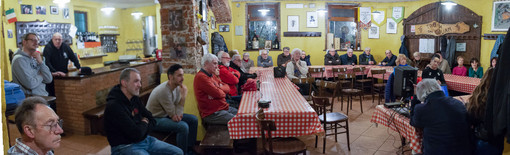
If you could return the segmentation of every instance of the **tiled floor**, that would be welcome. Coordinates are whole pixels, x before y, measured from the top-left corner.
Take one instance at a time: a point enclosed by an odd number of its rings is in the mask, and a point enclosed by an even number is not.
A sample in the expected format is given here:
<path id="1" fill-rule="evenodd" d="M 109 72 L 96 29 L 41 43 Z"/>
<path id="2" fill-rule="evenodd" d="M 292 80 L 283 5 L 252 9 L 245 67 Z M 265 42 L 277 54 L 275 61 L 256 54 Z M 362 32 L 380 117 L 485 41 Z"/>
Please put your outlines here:
<path id="1" fill-rule="evenodd" d="M 376 98 L 375 103 L 372 103 L 372 97 L 366 94 L 363 104 L 364 113 L 360 112 L 359 100 L 354 100 L 352 109 L 349 113 L 350 140 L 351 150 L 348 152 L 346 134 L 338 134 L 338 143 L 335 143 L 334 136 L 328 136 L 326 144 L 326 154 L 343 155 L 343 154 L 376 155 L 400 154 L 399 146 L 401 145 L 399 134 L 386 127 L 381 125 L 377 126 L 370 122 L 371 116 L 377 103 L 377 95 Z M 62 137 L 61 147 L 55 150 L 56 154 L 68 155 L 91 154 L 110 154 L 110 148 L 106 139 L 106 137 L 97 135 L 82 136 L 78 135 L 68 135 Z M 312 135 L 308 136 L 298 137 L 307 144 L 308 154 L 315 155 L 321 155 L 323 150 L 322 145 L 322 138 L 319 137 L 319 141 L 318 148 L 315 148 L 315 136 Z M 14 138 L 20 135 L 14 124 L 9 124 L 10 132 L 11 144 L 14 144 Z M 336 102 L 334 106 L 334 112 L 340 112 L 340 102 Z M 410 154 L 410 150 L 407 146 L 405 149 L 406 150 L 405 154 Z M 345 106 L 343 112 L 346 113 Z"/>

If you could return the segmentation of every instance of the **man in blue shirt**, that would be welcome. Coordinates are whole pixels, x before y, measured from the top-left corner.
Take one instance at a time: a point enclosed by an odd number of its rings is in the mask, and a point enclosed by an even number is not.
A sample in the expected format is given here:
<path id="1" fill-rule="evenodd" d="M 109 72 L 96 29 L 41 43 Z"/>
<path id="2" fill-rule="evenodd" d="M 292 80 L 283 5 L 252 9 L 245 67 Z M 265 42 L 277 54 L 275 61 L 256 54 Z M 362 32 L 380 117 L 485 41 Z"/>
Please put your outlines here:
<path id="1" fill-rule="evenodd" d="M 268 56 L 268 51 L 266 50 L 262 50 L 261 49 L 260 54 L 257 59 L 257 66 L 260 67 L 272 67 L 273 65 L 273 61 L 271 56 Z"/>
<path id="2" fill-rule="evenodd" d="M 342 65 L 356 65 L 357 63 L 357 59 L 356 55 L 353 54 L 353 50 L 352 49 L 348 49 L 346 54 L 345 54 L 341 56 L 340 57 Z"/>

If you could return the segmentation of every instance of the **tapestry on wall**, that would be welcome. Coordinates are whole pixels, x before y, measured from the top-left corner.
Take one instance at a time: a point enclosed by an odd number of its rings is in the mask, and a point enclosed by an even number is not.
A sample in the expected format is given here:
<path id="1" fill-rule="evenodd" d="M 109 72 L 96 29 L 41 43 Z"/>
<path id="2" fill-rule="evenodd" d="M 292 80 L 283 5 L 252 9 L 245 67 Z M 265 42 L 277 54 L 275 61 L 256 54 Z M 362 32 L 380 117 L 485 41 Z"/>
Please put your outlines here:
<path id="1" fill-rule="evenodd" d="M 371 25 L 371 7 L 360 7 L 359 10 L 358 18 L 359 22 L 359 26 L 365 30 L 367 30 Z"/>
<path id="2" fill-rule="evenodd" d="M 392 10 L 392 18 L 396 23 L 400 23 L 400 21 L 402 21 L 404 17 L 404 7 L 393 7 Z"/>
<path id="3" fill-rule="evenodd" d="M 372 23 L 375 24 L 380 27 L 386 23 L 386 12 L 385 10 L 387 9 L 374 9 L 374 12 L 372 12 Z"/>

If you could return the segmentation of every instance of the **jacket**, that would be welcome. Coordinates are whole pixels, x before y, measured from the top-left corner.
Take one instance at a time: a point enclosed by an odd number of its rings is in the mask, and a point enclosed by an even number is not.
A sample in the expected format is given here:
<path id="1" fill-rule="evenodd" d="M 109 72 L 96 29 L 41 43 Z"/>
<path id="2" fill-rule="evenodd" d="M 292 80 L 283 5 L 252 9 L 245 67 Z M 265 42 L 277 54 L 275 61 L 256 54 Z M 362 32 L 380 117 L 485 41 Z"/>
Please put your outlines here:
<path id="1" fill-rule="evenodd" d="M 151 113 L 143 106 L 139 97 L 138 96 L 134 96 L 129 100 L 121 90 L 120 84 L 113 87 L 110 91 L 107 97 L 107 104 L 104 113 L 104 128 L 107 135 L 107 139 L 109 143 L 112 147 L 119 145 L 131 144 L 140 142 L 146 138 L 148 134 L 155 125 L 156 122 Z M 142 121 L 144 117 L 150 120 L 148 124 Z"/>
<path id="2" fill-rule="evenodd" d="M 386 65 L 383 66 L 396 66 L 396 63 L 395 62 L 397 58 L 397 56 L 393 55 L 392 54 L 391 58 L 385 57 L 382 62 L 386 62 Z"/>
<path id="3" fill-rule="evenodd" d="M 340 56 L 342 66 L 343 65 L 353 65 L 354 62 L 354 65 L 357 65 L 357 59 L 356 55 L 353 54 L 352 57 L 348 57 L 347 53 L 346 55 L 345 53 L 344 55 Z"/>
<path id="4" fill-rule="evenodd" d="M 285 64 L 291 60 L 291 56 L 290 52 L 288 56 L 284 56 L 284 53 L 282 53 L 278 55 L 277 60 L 277 66 L 283 66 L 281 65 Z"/>
<path id="5" fill-rule="evenodd" d="M 237 89 L 238 95 L 242 95 L 241 92 L 242 94 L 241 90 L 241 86 L 245 84 L 246 83 L 248 78 L 256 78 L 256 74 L 254 74 L 246 73 L 242 68 L 235 64 L 236 63 L 231 62 L 230 65 L 230 67 L 236 70 L 240 73 L 239 82 L 237 86 Z"/>
<path id="6" fill-rule="evenodd" d="M 55 72 L 59 71 L 61 72 L 68 73 L 68 61 L 70 60 L 73 62 L 77 69 L 81 68 L 80 64 L 76 56 L 71 48 L 67 44 L 63 43 L 62 44 L 59 50 L 54 45 L 52 41 L 51 41 L 45 46 L 43 54 L 45 58 L 45 62 L 46 64 L 49 68 L 51 72 Z"/>
<path id="7" fill-rule="evenodd" d="M 245 69 L 247 71 L 249 71 L 251 67 L 254 67 L 255 66 L 253 61 L 254 60 L 250 59 L 246 62 L 243 58 L 242 62 L 242 66 L 241 67 Z"/>
<path id="8" fill-rule="evenodd" d="M 324 65 L 341 65 L 341 61 L 339 56 L 336 52 L 334 56 L 331 56 L 329 53 L 325 55 L 324 61 Z"/>
<path id="9" fill-rule="evenodd" d="M 373 61 L 375 66 L 375 64 L 377 64 L 376 60 L 374 59 L 373 55 L 368 55 L 364 53 L 360 55 L 359 58 L 359 64 L 362 65 L 369 65 L 369 61 Z"/>
<path id="10" fill-rule="evenodd" d="M 306 55 L 308 56 L 305 56 L 305 58 L 302 58 L 299 60 L 304 61 L 307 63 L 307 66 L 311 66 L 310 57 L 310 55 Z"/>
<path id="11" fill-rule="evenodd" d="M 272 67 L 273 65 L 273 61 L 271 56 L 267 56 L 269 57 L 267 59 L 263 59 L 262 56 L 258 56 L 257 61 L 257 66 L 260 67 Z"/>
<path id="12" fill-rule="evenodd" d="M 194 93 L 198 103 L 198 109 L 202 118 L 206 117 L 212 114 L 217 111 L 224 110 L 228 110 L 229 106 L 226 101 L 226 95 L 230 90 L 229 86 L 221 81 L 218 77 L 210 73 L 207 73 L 205 70 L 201 69 L 196 75 L 194 79 L 194 85 L 193 83 Z"/>
<path id="13" fill-rule="evenodd" d="M 50 71 L 48 67 L 43 61 L 40 65 L 36 60 L 20 49 L 18 50 L 14 55 L 11 66 L 12 66 L 12 74 L 13 82 L 19 84 L 21 88 L 25 94 L 30 95 L 48 96 L 48 92 L 46 90 L 46 84 L 51 83 L 53 79 Z"/>
<path id="14" fill-rule="evenodd" d="M 308 67 L 306 66 L 306 62 L 302 61 L 299 61 L 300 65 L 300 67 L 295 66 L 293 62 L 294 61 L 291 61 L 287 63 L 286 72 L 287 76 L 290 80 L 298 78 L 306 78 L 308 73 Z M 299 77 L 295 76 L 297 73 L 298 70 L 300 72 L 300 76 Z"/>
<path id="15" fill-rule="evenodd" d="M 239 71 L 236 70 L 230 67 L 225 66 L 223 65 L 219 65 L 219 72 L 220 72 L 219 76 L 222 82 L 227 83 L 230 89 L 229 94 L 232 96 L 237 96 L 237 86 L 239 82 L 239 77 L 241 76 L 239 72 Z"/>
<path id="16" fill-rule="evenodd" d="M 447 84 L 446 83 L 443 72 L 438 68 L 439 69 L 434 70 L 428 67 L 427 67 L 423 70 L 422 75 L 422 77 L 423 79 L 428 78 L 433 78 L 440 81 L 442 85 L 443 84 Z"/>
<path id="17" fill-rule="evenodd" d="M 498 57 L 498 53 L 500 47 L 501 48 L 500 46 L 503 42 L 505 38 L 505 36 L 501 34 L 497 36 L 497 38 L 493 48 L 491 52 L 490 59 L 492 59 L 494 57 Z"/>
<path id="18" fill-rule="evenodd" d="M 399 50 L 399 54 L 404 54 L 408 59 L 409 57 L 409 53 L 407 47 L 405 45 L 405 35 L 401 36 L 401 46 Z"/>
<path id="19" fill-rule="evenodd" d="M 483 76 L 483 67 L 480 67 L 480 65 L 475 73 L 474 69 L 471 67 L 469 68 L 468 73 L 469 77 L 480 78 L 484 77 Z"/>

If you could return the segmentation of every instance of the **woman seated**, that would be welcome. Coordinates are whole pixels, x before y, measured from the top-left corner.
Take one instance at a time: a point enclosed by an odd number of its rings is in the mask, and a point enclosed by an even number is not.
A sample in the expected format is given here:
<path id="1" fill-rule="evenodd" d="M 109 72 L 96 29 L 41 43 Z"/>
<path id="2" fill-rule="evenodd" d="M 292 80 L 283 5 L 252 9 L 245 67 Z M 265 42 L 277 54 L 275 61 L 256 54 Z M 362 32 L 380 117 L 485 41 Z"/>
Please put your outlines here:
<path id="1" fill-rule="evenodd" d="M 432 78 L 438 81 L 440 85 L 441 84 L 445 84 L 446 83 L 445 80 L 443 73 L 438 67 L 440 62 L 440 58 L 436 57 L 438 56 L 433 56 L 431 60 L 429 65 L 423 70 L 422 75 L 422 79 L 431 78 Z"/>
<path id="2" fill-rule="evenodd" d="M 386 82 L 385 93 L 385 103 L 391 102 L 395 102 L 395 97 L 393 93 L 394 75 L 395 77 L 394 72 L 389 76 L 387 83 Z M 407 57 L 403 54 L 399 54 L 395 62 L 397 65 L 395 68 L 399 66 L 408 66 L 407 61 Z"/>
<path id="3" fill-rule="evenodd" d="M 491 68 L 495 68 L 497 63 L 498 57 L 493 57 L 491 60 Z"/>
<path id="4" fill-rule="evenodd" d="M 478 59 L 476 58 L 472 58 L 470 62 L 471 64 L 471 68 L 469 68 L 469 77 L 482 78 L 483 76 L 483 67 L 481 67 Z"/>
<path id="5" fill-rule="evenodd" d="M 464 58 L 462 56 L 458 56 L 457 59 L 458 66 L 454 67 L 453 70 L 452 74 L 455 75 L 463 76 L 467 76 L 467 69 L 468 68 L 464 67 L 463 62 L 464 64 Z"/>

